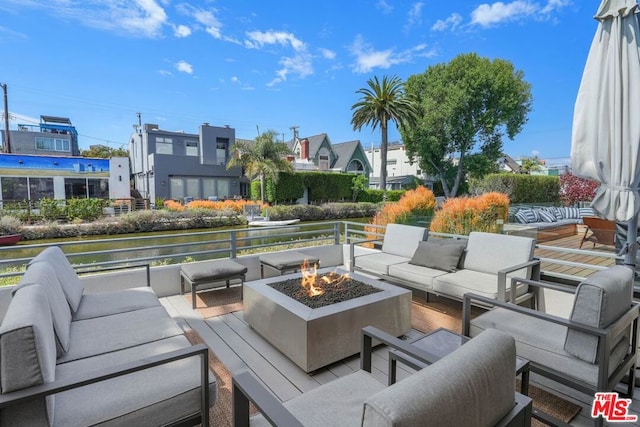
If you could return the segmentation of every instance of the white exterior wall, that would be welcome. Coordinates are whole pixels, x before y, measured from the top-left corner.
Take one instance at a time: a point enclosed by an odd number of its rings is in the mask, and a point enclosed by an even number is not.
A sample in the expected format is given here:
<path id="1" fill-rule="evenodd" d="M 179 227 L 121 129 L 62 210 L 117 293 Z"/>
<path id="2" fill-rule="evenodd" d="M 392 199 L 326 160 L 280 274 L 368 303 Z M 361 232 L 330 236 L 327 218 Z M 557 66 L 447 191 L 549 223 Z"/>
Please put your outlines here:
<path id="1" fill-rule="evenodd" d="M 425 178 L 425 174 L 421 171 L 418 174 L 419 167 L 417 162 L 410 164 L 409 159 L 403 145 L 401 146 L 394 145 L 389 147 L 387 154 L 387 177 L 397 176 L 414 175 L 420 178 Z M 373 178 L 380 178 L 380 167 L 381 157 L 380 148 L 373 148 L 373 155 L 371 149 L 364 150 L 367 158 L 372 167 L 373 171 L 370 177 Z"/>
<path id="2" fill-rule="evenodd" d="M 130 197 L 130 187 L 129 178 L 130 174 L 129 165 L 129 159 L 125 157 L 112 157 L 109 162 L 109 168 L 110 172 L 109 181 L 109 199 L 121 199 Z"/>

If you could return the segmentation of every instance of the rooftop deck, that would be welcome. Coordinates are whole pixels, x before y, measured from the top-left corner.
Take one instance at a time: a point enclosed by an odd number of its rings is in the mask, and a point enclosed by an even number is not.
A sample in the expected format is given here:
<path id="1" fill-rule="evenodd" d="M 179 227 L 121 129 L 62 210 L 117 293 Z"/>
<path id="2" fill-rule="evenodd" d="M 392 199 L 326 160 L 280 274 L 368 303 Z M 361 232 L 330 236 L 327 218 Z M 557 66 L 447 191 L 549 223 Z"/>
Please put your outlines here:
<path id="1" fill-rule="evenodd" d="M 231 374 L 247 369 L 253 372 L 280 401 L 285 401 L 359 369 L 359 359 L 357 355 L 323 368 L 311 374 L 307 374 L 250 328 L 243 318 L 243 313 L 236 302 L 236 311 L 221 310 L 219 314 L 204 318 L 193 309 L 185 297 L 174 292 L 167 292 L 161 300 L 168 312 L 186 329 L 192 329 L 201 337 Z M 537 246 L 535 255 L 542 259 L 542 270 L 546 274 L 563 278 L 583 278 L 615 263 L 614 247 L 597 246 L 592 250 L 590 242 L 585 250 L 577 250 L 584 229 L 579 229 L 577 235 L 549 241 Z M 531 383 L 581 407 L 577 416 L 569 424 L 573 426 L 591 426 L 592 421 L 589 415 L 593 396 L 585 395 L 532 374 Z M 384 347 L 377 347 L 373 357 L 373 374 L 386 384 L 388 372 L 388 352 Z M 171 267 L 160 267 L 152 276 L 152 283 L 179 280 L 177 273 L 169 273 Z M 448 302 L 448 308 L 436 308 L 459 322 L 460 302 Z M 640 393 L 636 392 L 631 406 L 632 414 L 640 414 Z M 399 365 L 398 378 L 402 379 L 413 372 L 410 368 Z M 413 328 L 407 335 L 408 340 L 423 333 Z M 219 383 L 221 387 L 230 387 L 228 381 Z M 231 426 L 231 417 L 224 421 Z M 247 280 L 255 280 L 254 275 Z M 171 284 L 174 289 L 179 285 Z M 272 244 L 261 244 L 268 247 Z"/>

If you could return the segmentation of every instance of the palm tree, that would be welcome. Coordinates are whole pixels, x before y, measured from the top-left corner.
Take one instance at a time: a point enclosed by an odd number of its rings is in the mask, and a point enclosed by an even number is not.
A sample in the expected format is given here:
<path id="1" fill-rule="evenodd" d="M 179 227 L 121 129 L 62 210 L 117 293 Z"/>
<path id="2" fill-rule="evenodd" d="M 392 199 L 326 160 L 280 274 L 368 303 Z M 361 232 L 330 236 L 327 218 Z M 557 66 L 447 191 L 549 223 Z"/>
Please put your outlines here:
<path id="1" fill-rule="evenodd" d="M 398 76 L 383 76 L 381 84 L 377 76 L 367 82 L 369 87 L 360 89 L 355 92 L 362 95 L 361 99 L 350 108 L 354 111 L 351 122 L 354 131 L 359 131 L 364 126 L 371 126 L 374 130 L 379 126 L 381 130 L 380 188 L 386 193 L 387 161 L 388 135 L 388 123 L 390 119 L 399 127 L 407 125 L 417 120 L 418 114 L 416 104 L 404 94 L 404 84 Z"/>
<path id="2" fill-rule="evenodd" d="M 276 142 L 277 132 L 270 130 L 258 136 L 255 141 L 240 140 L 235 142 L 231 148 L 233 155 L 227 165 L 227 169 L 239 166 L 243 167 L 247 175 L 253 179 L 255 176 L 259 176 L 261 184 L 261 202 L 264 203 L 265 199 L 265 178 L 271 178 L 275 183 L 278 179 L 279 172 L 293 172 L 293 166 L 283 157 L 292 152 L 284 142 Z"/>

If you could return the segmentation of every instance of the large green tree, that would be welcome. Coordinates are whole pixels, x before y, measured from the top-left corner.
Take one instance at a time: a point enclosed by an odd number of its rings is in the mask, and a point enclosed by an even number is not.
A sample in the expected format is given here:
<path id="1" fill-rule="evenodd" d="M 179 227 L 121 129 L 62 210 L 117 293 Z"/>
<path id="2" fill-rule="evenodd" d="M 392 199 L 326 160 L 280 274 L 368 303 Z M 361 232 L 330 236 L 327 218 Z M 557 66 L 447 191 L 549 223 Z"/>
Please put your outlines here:
<path id="1" fill-rule="evenodd" d="M 230 160 L 227 164 L 227 169 L 239 166 L 243 167 L 246 174 L 252 179 L 259 177 L 261 185 L 261 200 L 264 204 L 265 196 L 265 178 L 269 178 L 277 183 L 279 172 L 293 172 L 293 167 L 290 162 L 284 157 L 292 152 L 284 142 L 277 142 L 277 132 L 270 130 L 258 136 L 255 141 L 239 140 L 234 143 L 230 149 L 232 155 Z"/>
<path id="2" fill-rule="evenodd" d="M 129 157 L 129 150 L 122 148 L 114 148 L 103 145 L 92 145 L 89 149 L 85 150 L 80 150 L 81 156 L 86 157 L 100 158 L 123 157 Z"/>
<path id="3" fill-rule="evenodd" d="M 526 82 L 522 71 L 516 70 L 509 61 L 498 59 L 490 60 L 473 53 L 456 56 L 450 63 L 431 66 L 422 74 L 410 76 L 405 85 L 406 93 L 418 102 L 420 118 L 414 125 L 401 128 L 400 132 L 409 157 L 418 161 L 422 170 L 440 178 L 446 197 L 456 196 L 462 182 L 467 176 L 480 177 L 495 170 L 497 159 L 502 156 L 503 138 L 506 134 L 511 140 L 521 131 L 531 110 L 532 98 L 530 84 Z"/>
<path id="4" fill-rule="evenodd" d="M 381 154 L 380 171 L 380 188 L 386 193 L 388 134 L 388 122 L 393 121 L 398 128 L 407 125 L 417 118 L 417 109 L 411 99 L 406 96 L 404 89 L 404 84 L 399 77 L 395 76 L 390 77 L 384 76 L 381 83 L 377 76 L 367 81 L 368 87 L 362 88 L 355 92 L 361 96 L 359 101 L 351 107 L 353 114 L 351 122 L 354 130 L 358 131 L 364 126 L 371 126 L 374 130 L 380 126 L 381 132 L 381 143 L 380 150 Z"/>

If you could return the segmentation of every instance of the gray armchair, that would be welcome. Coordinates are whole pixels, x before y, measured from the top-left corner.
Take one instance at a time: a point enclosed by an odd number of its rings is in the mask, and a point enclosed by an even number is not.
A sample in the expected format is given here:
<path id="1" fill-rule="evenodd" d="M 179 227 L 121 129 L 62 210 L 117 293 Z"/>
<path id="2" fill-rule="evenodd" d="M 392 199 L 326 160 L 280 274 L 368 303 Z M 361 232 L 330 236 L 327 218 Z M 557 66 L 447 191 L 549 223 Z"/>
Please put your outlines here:
<path id="1" fill-rule="evenodd" d="M 527 283 L 530 287 L 575 293 L 573 309 L 569 319 L 563 318 L 513 304 L 505 303 L 472 294 L 465 294 L 463 306 L 463 334 L 472 337 L 489 328 L 503 331 L 514 337 L 518 355 L 530 361 L 530 370 L 587 394 L 593 394 L 599 391 L 612 391 L 624 376 L 628 373 L 627 395 L 633 395 L 637 346 L 637 330 L 640 305 L 632 300 L 633 272 L 626 266 L 615 266 L 594 274 L 574 288 L 560 285 L 521 279 L 511 279 Z M 488 304 L 495 307 L 472 320 L 470 314 L 471 305 L 478 303 Z"/>
<path id="2" fill-rule="evenodd" d="M 371 343 L 373 339 L 410 354 L 414 358 L 425 361 L 427 354 L 396 338 L 372 327 L 363 328 L 361 370 L 323 385 L 288 401 L 283 404 L 273 395 L 249 372 L 245 371 L 233 376 L 233 412 L 234 426 L 259 426 L 272 424 L 278 426 L 326 426 L 330 425 L 395 426 L 433 425 L 442 426 L 530 426 L 532 405 L 531 399 L 514 391 L 515 377 L 515 341 L 506 334 L 493 330 L 484 332 L 454 352 L 411 376 L 388 387 L 371 375 Z M 260 409 L 261 413 L 249 419 L 249 404 L 250 400 Z"/>

